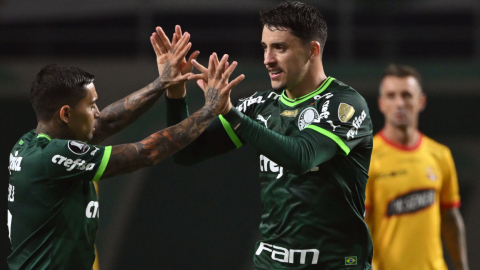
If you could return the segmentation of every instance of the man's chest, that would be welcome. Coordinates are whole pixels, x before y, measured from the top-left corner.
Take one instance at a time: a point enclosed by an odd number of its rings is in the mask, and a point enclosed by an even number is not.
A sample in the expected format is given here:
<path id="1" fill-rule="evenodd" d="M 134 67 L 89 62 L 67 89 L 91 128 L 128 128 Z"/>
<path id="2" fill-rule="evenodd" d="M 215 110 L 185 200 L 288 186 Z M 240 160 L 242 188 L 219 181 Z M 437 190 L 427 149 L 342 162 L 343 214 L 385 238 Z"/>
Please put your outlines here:
<path id="1" fill-rule="evenodd" d="M 374 177 L 374 199 L 376 203 L 386 206 L 388 211 L 394 214 L 398 212 L 408 212 L 428 206 L 434 203 L 437 199 L 442 186 L 443 175 L 441 168 L 437 161 L 433 157 L 422 155 L 412 155 L 406 154 L 404 155 L 390 156 L 384 157 L 376 163 L 376 171 Z"/>

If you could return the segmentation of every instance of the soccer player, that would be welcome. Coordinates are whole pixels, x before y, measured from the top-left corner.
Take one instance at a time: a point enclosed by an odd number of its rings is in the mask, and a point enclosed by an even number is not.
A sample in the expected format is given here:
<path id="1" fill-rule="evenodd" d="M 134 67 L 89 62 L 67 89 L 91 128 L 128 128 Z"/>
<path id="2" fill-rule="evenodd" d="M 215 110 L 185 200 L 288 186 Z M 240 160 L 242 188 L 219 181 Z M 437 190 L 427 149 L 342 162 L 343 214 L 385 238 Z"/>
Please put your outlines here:
<path id="1" fill-rule="evenodd" d="M 327 24 L 318 9 L 300 2 L 286 2 L 269 11 L 262 12 L 263 33 L 261 43 L 264 50 L 264 63 L 271 80 L 272 89 L 264 92 L 258 92 L 229 106 L 193 143 L 174 155 L 174 160 L 181 164 L 193 164 L 208 158 L 240 147 L 245 143 L 249 143 L 258 151 L 259 169 L 263 210 L 260 227 L 262 238 L 256 245 L 254 259 L 254 269 L 371 269 L 372 245 L 368 228 L 363 219 L 365 192 L 372 145 L 372 127 L 368 107 L 361 95 L 349 86 L 325 74 L 322 63 L 322 54 L 327 36 Z M 188 116 L 185 89 L 168 89 L 167 90 L 167 119 L 170 126 L 177 123 Z M 212 79 L 207 74 L 208 70 L 197 62 L 192 62 L 201 73 L 188 78 L 200 80 L 200 85 L 207 83 Z"/>
<path id="2" fill-rule="evenodd" d="M 205 89 L 205 106 L 177 125 L 161 130 L 138 142 L 104 147 L 97 144 L 130 124 L 153 105 L 164 92 L 166 88 L 186 80 L 190 73 L 182 74 L 182 66 L 188 70 L 184 57 L 190 48 L 189 34 L 185 33 L 175 41 L 158 62 L 160 77 L 144 88 L 106 107 L 103 111 L 99 112 L 96 103 L 98 96 L 93 82 L 94 76 L 78 68 L 55 65 L 48 65 L 39 72 L 31 90 L 31 101 L 38 120 L 37 128 L 24 135 L 14 146 L 10 155 L 8 208 L 10 237 L 13 251 L 8 258 L 9 269 L 91 269 L 95 258 L 94 242 L 98 224 L 99 206 L 93 182 L 154 165 L 192 141 L 224 110 L 229 101 L 230 90 L 243 79 L 243 75 L 238 77 L 229 84 L 225 83 L 236 65 L 223 69 L 225 59 L 220 67 L 210 66 L 211 79 Z M 164 31 L 158 30 L 151 38 L 154 48 L 158 51 L 155 41 Z"/>
<path id="3" fill-rule="evenodd" d="M 441 235 L 453 261 L 456 269 L 468 270 L 464 223 L 459 211 L 460 199 L 455 166 L 449 149 L 424 135 L 418 129 L 418 118 L 426 103 L 426 97 L 422 90 L 419 73 L 411 67 L 399 65 L 389 65 L 381 82 L 378 101 L 379 107 L 385 118 L 385 126 L 375 137 L 366 195 L 366 221 L 370 228 L 374 246 L 374 255 L 373 262 L 375 270 L 442 270 L 447 269 L 443 256 Z"/>

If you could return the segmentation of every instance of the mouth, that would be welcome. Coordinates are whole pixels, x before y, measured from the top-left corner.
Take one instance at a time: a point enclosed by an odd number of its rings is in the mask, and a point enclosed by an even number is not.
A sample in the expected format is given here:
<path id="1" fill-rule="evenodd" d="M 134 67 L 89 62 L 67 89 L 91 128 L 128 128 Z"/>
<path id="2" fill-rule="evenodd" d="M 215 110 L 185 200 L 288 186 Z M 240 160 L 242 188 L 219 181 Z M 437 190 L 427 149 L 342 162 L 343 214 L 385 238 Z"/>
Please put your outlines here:
<path id="1" fill-rule="evenodd" d="M 282 73 L 283 75 L 283 71 L 278 69 L 269 69 L 268 72 L 270 76 L 271 79 L 273 80 L 278 79 L 281 75 Z"/>

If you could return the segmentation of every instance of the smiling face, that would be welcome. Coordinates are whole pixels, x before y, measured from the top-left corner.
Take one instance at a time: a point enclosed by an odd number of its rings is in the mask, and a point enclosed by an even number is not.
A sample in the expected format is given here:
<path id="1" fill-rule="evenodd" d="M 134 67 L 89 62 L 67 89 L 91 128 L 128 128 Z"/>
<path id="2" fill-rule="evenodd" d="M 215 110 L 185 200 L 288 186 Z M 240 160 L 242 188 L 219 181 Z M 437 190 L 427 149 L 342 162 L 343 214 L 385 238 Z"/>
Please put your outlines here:
<path id="1" fill-rule="evenodd" d="M 70 113 L 68 124 L 69 127 L 75 137 L 76 140 L 84 141 L 88 141 L 92 139 L 94 130 L 95 120 L 100 117 L 100 113 L 96 104 L 96 101 L 98 98 L 94 84 L 91 83 L 84 86 L 86 92 L 86 96 L 82 99 L 74 106 L 71 108 Z"/>
<path id="2" fill-rule="evenodd" d="M 378 100 L 380 111 L 384 114 L 386 125 L 391 125 L 397 128 L 405 129 L 409 127 L 417 128 L 418 122 L 418 115 L 424 108 L 426 103 L 426 99 L 417 80 L 412 76 L 403 77 L 391 76 L 392 75 L 383 78 L 380 88 L 380 95 Z"/>
<path id="3" fill-rule="evenodd" d="M 272 88 L 276 91 L 286 89 L 293 91 L 303 83 L 308 70 L 310 66 L 309 62 L 310 46 L 303 43 L 300 38 L 296 37 L 288 30 L 271 30 L 266 26 L 264 25 L 261 44 L 264 50 L 264 62 L 270 76 Z"/>

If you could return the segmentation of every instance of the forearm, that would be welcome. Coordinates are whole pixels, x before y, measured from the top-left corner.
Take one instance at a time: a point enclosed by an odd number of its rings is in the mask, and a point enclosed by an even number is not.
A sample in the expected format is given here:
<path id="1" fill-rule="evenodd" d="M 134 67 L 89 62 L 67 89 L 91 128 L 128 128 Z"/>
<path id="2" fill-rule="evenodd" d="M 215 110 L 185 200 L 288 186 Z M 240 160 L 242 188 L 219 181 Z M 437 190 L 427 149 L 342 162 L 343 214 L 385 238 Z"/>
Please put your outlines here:
<path id="1" fill-rule="evenodd" d="M 175 163 L 188 166 L 201 162 L 207 159 L 227 152 L 237 148 L 228 135 L 219 119 L 217 117 L 209 126 L 198 138 L 186 147 L 173 155 L 173 159 Z M 188 114 L 187 98 L 177 99 L 172 99 L 166 96 L 166 105 L 167 125 L 170 126 L 177 124 L 188 117 L 189 113 Z"/>
<path id="2" fill-rule="evenodd" d="M 224 116 L 226 120 L 230 122 L 237 135 L 250 144 L 259 152 L 291 172 L 295 174 L 301 174 L 330 159 L 337 153 L 337 145 L 330 139 L 311 130 L 304 130 L 299 135 L 292 137 L 282 135 L 267 129 L 252 120 L 248 117 L 244 116 L 233 107 L 230 112 Z"/>
<path id="3" fill-rule="evenodd" d="M 455 266 L 455 270 L 469 270 L 468 263 L 466 242 L 465 229 L 462 217 L 458 209 L 449 209 L 447 210 L 442 210 L 441 214 L 442 218 L 441 228 L 443 239 L 452 260 Z"/>
<path id="4" fill-rule="evenodd" d="M 144 167 L 152 166 L 172 154 L 186 146 L 201 134 L 216 117 L 209 107 L 204 107 L 180 123 L 157 132 L 148 137 L 140 142 L 115 146 L 112 149 L 110 160 L 104 173 L 102 179 L 134 171 Z"/>
<path id="5" fill-rule="evenodd" d="M 94 135 L 90 143 L 96 144 L 100 142 L 123 129 L 132 123 L 152 107 L 155 103 L 165 91 L 161 79 L 157 78 L 156 80 L 145 87 L 137 91 L 118 101 L 111 104 L 101 111 L 100 117 L 96 121 Z"/>

